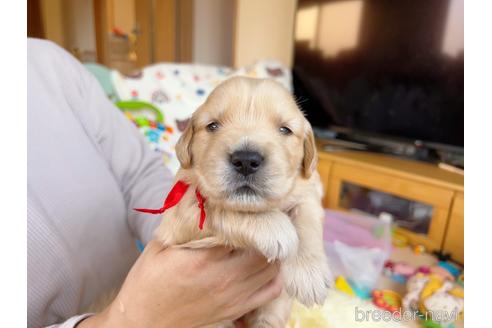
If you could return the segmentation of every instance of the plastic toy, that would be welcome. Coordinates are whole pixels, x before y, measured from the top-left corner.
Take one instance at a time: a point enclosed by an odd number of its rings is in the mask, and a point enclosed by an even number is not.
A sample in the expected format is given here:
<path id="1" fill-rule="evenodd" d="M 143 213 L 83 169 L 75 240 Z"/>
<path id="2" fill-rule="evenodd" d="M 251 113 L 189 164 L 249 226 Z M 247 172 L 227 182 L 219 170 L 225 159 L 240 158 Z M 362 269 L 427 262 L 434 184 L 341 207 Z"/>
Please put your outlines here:
<path id="1" fill-rule="evenodd" d="M 448 262 L 444 261 L 441 261 L 437 264 L 441 267 L 445 269 L 452 275 L 456 278 L 460 273 L 460 269 L 454 265 Z"/>
<path id="2" fill-rule="evenodd" d="M 146 118 L 142 117 L 138 117 L 135 119 L 135 123 L 136 123 L 138 127 L 146 127 L 150 125 L 149 120 Z"/>
<path id="3" fill-rule="evenodd" d="M 390 261 L 386 261 L 384 268 L 384 274 L 389 277 L 393 280 L 399 283 L 404 284 L 408 278 L 412 276 L 417 272 L 416 268 L 406 263 L 402 262 L 397 262 L 397 263 Z"/>
<path id="4" fill-rule="evenodd" d="M 408 277 L 401 275 L 395 274 L 394 273 L 391 277 L 392 280 L 396 282 L 401 284 L 405 284 L 408 279 Z"/>
<path id="5" fill-rule="evenodd" d="M 417 270 L 417 272 L 424 274 L 430 274 L 431 272 L 431 271 L 430 267 L 426 266 L 420 266 Z"/>
<path id="6" fill-rule="evenodd" d="M 395 274 L 404 275 L 402 276 L 408 277 L 412 276 L 417 271 L 416 268 L 408 264 L 403 262 L 399 262 L 394 264 L 393 271 Z"/>
<path id="7" fill-rule="evenodd" d="M 119 101 L 115 103 L 124 113 L 126 117 L 136 124 L 139 129 L 147 138 L 150 143 L 151 148 L 160 152 L 167 153 L 169 158 L 172 158 L 174 151 L 170 148 L 173 147 L 169 144 L 170 134 L 174 133 L 172 127 L 164 125 L 164 116 L 157 107 L 149 103 L 141 101 L 131 100 L 133 101 Z M 133 113 L 143 111 L 149 111 L 153 113 L 155 117 L 155 121 L 144 116 L 134 116 Z"/>
<path id="8" fill-rule="evenodd" d="M 160 135 L 157 131 L 149 129 L 145 134 L 148 138 L 150 142 L 158 143 Z"/>
<path id="9" fill-rule="evenodd" d="M 464 287 L 464 273 L 463 273 L 459 275 L 456 281 L 458 285 L 459 284 L 462 287 Z"/>
<path id="10" fill-rule="evenodd" d="M 414 254 L 419 255 L 424 254 L 426 250 L 424 246 L 422 245 L 415 245 L 413 248 L 413 250 Z"/>
<path id="11" fill-rule="evenodd" d="M 378 239 L 379 239 L 383 238 L 385 233 L 387 229 L 387 225 L 386 225 L 383 223 L 379 224 L 377 224 L 373 226 L 372 231 L 373 236 Z"/>
<path id="12" fill-rule="evenodd" d="M 370 299 L 371 297 L 371 290 L 368 288 L 363 286 L 359 286 L 354 282 L 349 279 L 348 278 L 348 282 L 351 288 L 357 297 L 361 298 L 362 299 Z"/>
<path id="13" fill-rule="evenodd" d="M 147 102 L 135 100 L 130 100 L 126 101 L 117 101 L 115 104 L 119 109 L 125 112 L 128 111 L 132 111 L 130 112 L 149 110 L 155 115 L 155 120 L 160 123 L 164 124 L 164 116 L 159 109 L 152 104 Z"/>
<path id="14" fill-rule="evenodd" d="M 351 296 L 355 296 L 355 293 L 350 285 L 343 276 L 338 276 L 336 279 L 335 283 L 335 287 L 342 292 L 343 292 Z"/>
<path id="15" fill-rule="evenodd" d="M 374 304 L 378 307 L 384 309 L 393 313 L 399 311 L 402 305 L 402 300 L 401 296 L 397 293 L 391 290 L 374 290 L 372 293 L 372 299 Z"/>
<path id="16" fill-rule="evenodd" d="M 388 276 L 386 277 L 391 277 L 393 275 L 393 271 L 394 263 L 391 261 L 389 260 L 384 263 L 383 272 L 382 270 L 383 275 Z"/>
<path id="17" fill-rule="evenodd" d="M 454 281 L 455 279 L 455 278 L 449 271 L 442 267 L 438 265 L 430 268 L 431 275 L 432 274 L 439 276 L 443 279 L 445 280 Z"/>
<path id="18" fill-rule="evenodd" d="M 392 270 L 394 266 L 394 262 L 390 260 L 389 260 L 385 262 L 384 267 L 385 269 L 389 269 Z"/>
<path id="19" fill-rule="evenodd" d="M 433 327 L 446 327 L 451 324 L 464 314 L 464 289 L 453 282 L 442 278 L 441 276 L 433 274 L 429 275 L 418 273 L 408 280 L 407 285 L 408 292 L 403 299 L 403 309 L 410 311 L 418 311 L 427 321 L 424 322 L 427 328 L 432 323 L 439 325 Z"/>
<path id="20" fill-rule="evenodd" d="M 393 246 L 398 247 L 406 247 L 408 244 L 408 239 L 404 236 L 398 233 L 394 232 L 392 238 L 392 242 Z"/>

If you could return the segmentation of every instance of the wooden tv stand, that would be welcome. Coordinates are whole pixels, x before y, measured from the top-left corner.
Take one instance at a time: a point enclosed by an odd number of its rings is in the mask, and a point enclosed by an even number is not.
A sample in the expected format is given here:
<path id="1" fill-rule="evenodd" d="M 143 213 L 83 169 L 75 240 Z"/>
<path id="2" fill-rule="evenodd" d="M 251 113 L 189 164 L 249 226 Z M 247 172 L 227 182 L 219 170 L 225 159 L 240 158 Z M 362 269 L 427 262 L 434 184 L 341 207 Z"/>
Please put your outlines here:
<path id="1" fill-rule="evenodd" d="M 323 202 L 325 207 L 338 210 L 350 210 L 345 199 L 347 194 L 347 185 L 366 190 L 382 192 L 396 197 L 397 200 L 417 202 L 431 208 L 430 221 L 427 233 L 416 233 L 400 227 L 395 230 L 409 239 L 410 243 L 424 245 L 428 251 L 440 251 L 450 254 L 453 260 L 459 263 L 464 264 L 464 176 L 458 173 L 450 172 L 431 164 L 398 158 L 390 156 L 366 152 L 345 151 L 327 152 L 323 150 L 322 143 L 318 141 L 319 160 L 318 168 L 325 190 L 325 194 Z"/>

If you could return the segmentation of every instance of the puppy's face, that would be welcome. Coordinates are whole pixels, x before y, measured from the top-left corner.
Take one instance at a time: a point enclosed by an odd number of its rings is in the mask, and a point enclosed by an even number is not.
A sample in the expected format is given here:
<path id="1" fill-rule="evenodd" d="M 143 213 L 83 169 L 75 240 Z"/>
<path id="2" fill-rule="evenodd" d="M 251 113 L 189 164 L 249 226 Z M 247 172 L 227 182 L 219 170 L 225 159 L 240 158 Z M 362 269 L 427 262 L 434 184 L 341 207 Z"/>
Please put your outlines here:
<path id="1" fill-rule="evenodd" d="M 315 168 L 316 162 L 316 152 L 311 127 L 298 108 L 290 93 L 279 84 L 273 81 L 237 77 L 228 80 L 217 87 L 202 106 L 195 112 L 189 125 L 176 146 L 177 155 L 184 169 L 192 169 L 198 180 L 200 190 L 210 201 L 230 209 L 242 211 L 255 211 L 264 210 L 276 204 L 292 190 L 297 177 L 309 178 Z"/>

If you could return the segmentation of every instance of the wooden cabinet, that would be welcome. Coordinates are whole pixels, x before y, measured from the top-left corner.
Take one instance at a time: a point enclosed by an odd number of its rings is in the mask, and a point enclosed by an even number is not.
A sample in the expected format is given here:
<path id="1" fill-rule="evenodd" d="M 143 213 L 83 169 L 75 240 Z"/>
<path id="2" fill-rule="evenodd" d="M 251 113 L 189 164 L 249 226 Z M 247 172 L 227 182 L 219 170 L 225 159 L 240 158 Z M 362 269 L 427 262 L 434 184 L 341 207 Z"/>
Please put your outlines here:
<path id="1" fill-rule="evenodd" d="M 444 252 L 450 253 L 453 259 L 454 259 L 460 263 L 464 263 L 464 198 L 462 193 L 457 193 L 457 195 L 455 196 L 450 215 L 443 248 Z"/>
<path id="2" fill-rule="evenodd" d="M 394 216 L 398 225 L 396 230 L 407 237 L 412 244 L 423 244 L 429 251 L 440 250 L 451 253 L 452 259 L 463 264 L 463 185 L 464 177 L 459 174 L 442 170 L 434 165 L 377 154 L 360 152 L 338 152 L 330 153 L 319 150 L 319 157 L 318 168 L 324 187 L 325 193 L 323 203 L 325 207 L 340 210 L 357 210 L 377 215 L 382 211 L 388 212 Z"/>

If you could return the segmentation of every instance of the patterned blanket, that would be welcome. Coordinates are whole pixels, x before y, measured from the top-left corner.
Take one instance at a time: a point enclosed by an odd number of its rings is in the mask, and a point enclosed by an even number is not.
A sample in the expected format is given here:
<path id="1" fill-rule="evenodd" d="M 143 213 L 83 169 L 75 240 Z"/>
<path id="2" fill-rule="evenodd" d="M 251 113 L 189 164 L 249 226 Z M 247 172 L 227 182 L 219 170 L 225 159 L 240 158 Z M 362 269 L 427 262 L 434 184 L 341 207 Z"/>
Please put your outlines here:
<path id="1" fill-rule="evenodd" d="M 96 64 L 89 64 L 85 65 L 98 79 L 109 97 L 124 111 L 126 116 L 135 123 L 148 140 L 152 149 L 162 153 L 165 164 L 174 174 L 179 168 L 179 163 L 176 157 L 174 147 L 182 132 L 186 127 L 193 112 L 203 103 L 214 88 L 223 81 L 233 76 L 246 76 L 260 78 L 271 78 L 283 84 L 287 89 L 292 90 L 291 74 L 289 69 L 274 61 L 261 61 L 252 65 L 235 70 L 227 67 L 223 67 L 203 65 L 165 63 L 149 66 L 130 76 L 125 76 L 118 72 Z"/>

